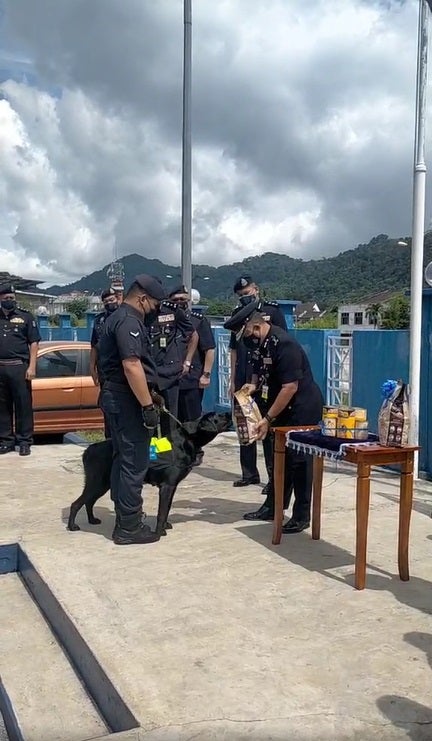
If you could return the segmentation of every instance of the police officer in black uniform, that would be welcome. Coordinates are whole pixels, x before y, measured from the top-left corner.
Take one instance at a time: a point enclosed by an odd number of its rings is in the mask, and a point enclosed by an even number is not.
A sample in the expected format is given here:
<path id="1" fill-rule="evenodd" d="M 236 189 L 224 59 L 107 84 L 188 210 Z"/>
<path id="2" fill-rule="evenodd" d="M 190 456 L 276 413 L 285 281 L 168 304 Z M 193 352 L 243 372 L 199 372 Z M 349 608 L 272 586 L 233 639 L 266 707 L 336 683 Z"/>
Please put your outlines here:
<path id="1" fill-rule="evenodd" d="M 198 336 L 193 326 L 189 309 L 178 304 L 169 299 L 165 299 L 161 303 L 159 313 L 150 327 L 150 337 L 153 355 L 156 364 L 159 381 L 159 390 L 165 402 L 166 407 L 174 417 L 178 417 L 179 384 L 182 374 L 189 373 L 198 341 Z M 166 420 L 164 415 L 163 422 L 168 422 L 169 427 L 173 427 L 175 423 L 171 417 Z"/>
<path id="2" fill-rule="evenodd" d="M 113 539 L 116 544 L 152 543 L 159 539 L 143 522 L 142 499 L 142 489 L 149 462 L 149 447 L 152 434 L 158 423 L 159 415 L 154 403 L 152 393 L 157 384 L 157 373 L 152 355 L 148 327 L 153 323 L 164 295 L 164 290 L 157 280 L 147 275 L 139 275 L 134 280 L 121 305 L 104 323 L 104 328 L 98 346 L 99 363 L 104 379 L 101 403 L 110 425 L 113 448 L 113 462 L 111 474 L 111 497 L 114 502 L 116 517 Z"/>
<path id="3" fill-rule="evenodd" d="M 250 276 L 242 276 L 235 283 L 233 289 L 240 301 L 233 312 L 233 316 L 244 307 L 258 300 L 260 301 L 260 310 L 270 323 L 281 328 L 286 331 L 287 329 L 285 318 L 277 302 L 263 300 L 259 298 L 259 288 Z M 235 333 L 232 332 L 229 346 L 231 371 L 230 390 L 231 396 L 245 384 L 251 380 L 252 368 L 252 350 L 246 347 L 242 341 L 237 341 Z M 240 446 L 240 461 L 242 472 L 241 478 L 233 483 L 236 488 L 260 483 L 260 478 L 257 466 L 257 447 L 254 443 L 248 446 Z M 267 472 L 270 481 L 273 461 L 272 435 L 262 441 Z M 265 496 L 269 491 L 268 483 L 262 491 Z"/>
<path id="4" fill-rule="evenodd" d="M 19 445 L 19 455 L 28 456 L 33 439 L 33 418 L 31 382 L 36 373 L 37 349 L 41 338 L 35 318 L 31 313 L 17 307 L 14 286 L 7 283 L 0 286 L 0 454 L 4 454 L 15 450 L 15 445 Z M 15 411 L 15 435 L 13 431 L 13 421 Z"/>
<path id="5" fill-rule="evenodd" d="M 101 395 L 104 379 L 98 363 L 98 346 L 105 321 L 118 306 L 118 299 L 116 293 L 113 288 L 108 288 L 102 292 L 101 299 L 104 306 L 104 311 L 97 314 L 94 320 L 91 336 L 90 367 L 90 371 L 94 384 L 100 387 L 100 392 L 98 402 L 100 407 Z M 104 414 L 104 430 L 105 438 L 111 437 L 107 415 Z"/>
<path id="6" fill-rule="evenodd" d="M 179 394 L 178 417 L 181 422 L 196 420 L 202 416 L 202 403 L 204 391 L 210 384 L 211 374 L 215 356 L 215 342 L 210 323 L 201 310 L 191 309 L 191 322 L 198 336 L 198 345 L 191 361 L 191 365 L 187 372 L 182 374 L 179 384 Z M 180 286 L 169 296 L 171 300 L 186 311 L 190 297 L 184 286 Z M 199 449 L 196 456 L 195 465 L 199 465 L 202 461 L 205 452 Z M 196 291 L 192 303 L 199 303 L 200 297 Z"/>
<path id="7" fill-rule="evenodd" d="M 258 426 L 258 439 L 266 439 L 272 426 L 316 425 L 322 417 L 323 399 L 320 389 L 314 381 L 308 359 L 301 345 L 285 331 L 269 323 L 259 309 L 257 302 L 244 308 L 225 323 L 225 328 L 237 332 L 237 338 L 242 340 L 246 347 L 254 348 L 258 345 L 252 383 L 245 388 L 253 394 L 263 417 Z M 283 527 L 284 533 L 298 533 L 309 527 L 313 472 L 312 456 L 299 454 L 287 449 L 285 471 L 285 497 L 284 508 L 288 509 L 292 488 L 295 496 L 292 516 Z M 272 475 L 266 501 L 258 510 L 244 515 L 246 520 L 271 520 L 274 516 L 274 483 Z"/>

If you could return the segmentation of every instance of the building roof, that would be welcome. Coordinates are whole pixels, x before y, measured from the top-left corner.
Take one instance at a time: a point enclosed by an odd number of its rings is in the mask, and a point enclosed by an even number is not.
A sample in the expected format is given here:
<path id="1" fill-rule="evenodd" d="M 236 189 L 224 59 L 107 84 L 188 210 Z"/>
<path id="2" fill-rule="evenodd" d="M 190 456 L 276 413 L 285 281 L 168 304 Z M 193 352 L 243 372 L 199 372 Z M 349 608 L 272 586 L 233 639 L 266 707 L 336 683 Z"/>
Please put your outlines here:
<path id="1" fill-rule="evenodd" d="M 384 304 L 391 300 L 395 296 L 406 293 L 402 290 L 389 289 L 378 293 L 370 294 L 359 298 L 353 299 L 348 299 L 339 303 L 339 306 L 354 305 L 361 305 Z"/>
<path id="2" fill-rule="evenodd" d="M 38 285 L 44 281 L 36 280 L 26 279 L 16 276 L 5 271 L 0 271 L 0 284 L 7 283 L 11 282 L 16 289 L 23 291 L 28 290 L 35 291 Z"/>

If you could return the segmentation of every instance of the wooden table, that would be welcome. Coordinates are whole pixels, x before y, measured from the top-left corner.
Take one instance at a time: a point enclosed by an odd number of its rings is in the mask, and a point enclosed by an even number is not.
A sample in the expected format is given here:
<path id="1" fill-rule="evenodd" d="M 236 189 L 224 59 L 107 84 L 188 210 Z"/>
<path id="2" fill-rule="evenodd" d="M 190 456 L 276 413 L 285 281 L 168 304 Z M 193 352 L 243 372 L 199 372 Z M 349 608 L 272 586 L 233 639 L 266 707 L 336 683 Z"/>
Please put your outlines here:
<path id="1" fill-rule="evenodd" d="M 362 447 L 346 447 L 346 453 L 340 461 L 354 464 L 357 468 L 356 497 L 356 546 L 355 569 L 355 588 L 361 590 L 365 588 L 368 521 L 370 497 L 370 474 L 372 466 L 386 466 L 396 464 L 400 465 L 399 533 L 398 538 L 398 564 L 400 580 L 409 581 L 409 565 L 408 561 L 410 520 L 412 510 L 414 454 L 419 448 L 413 447 L 395 448 L 382 446 L 377 443 Z M 286 439 L 286 432 L 302 429 L 319 429 L 314 426 L 304 427 L 275 427 L 274 460 L 275 506 L 272 544 L 280 545 L 284 512 L 284 482 Z M 312 535 L 312 539 L 319 540 L 321 527 L 321 507 L 324 457 L 314 456 L 313 461 Z"/>

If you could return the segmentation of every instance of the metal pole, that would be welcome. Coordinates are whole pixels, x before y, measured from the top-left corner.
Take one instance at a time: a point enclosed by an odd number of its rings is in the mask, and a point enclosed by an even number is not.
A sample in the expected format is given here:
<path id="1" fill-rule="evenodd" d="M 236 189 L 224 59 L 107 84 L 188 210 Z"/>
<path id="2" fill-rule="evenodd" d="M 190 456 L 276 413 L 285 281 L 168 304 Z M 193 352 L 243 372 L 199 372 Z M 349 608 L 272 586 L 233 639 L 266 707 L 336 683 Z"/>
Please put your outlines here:
<path id="1" fill-rule="evenodd" d="M 183 127 L 182 150 L 182 231 L 181 246 L 182 280 L 189 293 L 192 287 L 192 165 L 191 142 L 191 78 L 192 56 L 192 17 L 191 0 L 184 0 L 184 47 L 183 70 Z"/>
<path id="2" fill-rule="evenodd" d="M 428 43 L 428 22 L 429 4 L 428 0 L 419 0 L 419 13 L 416 103 L 413 196 L 413 217 L 411 260 L 411 295 L 410 318 L 410 427 L 409 442 L 413 445 L 418 445 L 419 437 L 419 427 L 421 364 L 421 338 L 424 240 L 426 183 L 425 137 L 426 99 Z M 418 455 L 415 455 L 414 476 L 418 479 Z"/>

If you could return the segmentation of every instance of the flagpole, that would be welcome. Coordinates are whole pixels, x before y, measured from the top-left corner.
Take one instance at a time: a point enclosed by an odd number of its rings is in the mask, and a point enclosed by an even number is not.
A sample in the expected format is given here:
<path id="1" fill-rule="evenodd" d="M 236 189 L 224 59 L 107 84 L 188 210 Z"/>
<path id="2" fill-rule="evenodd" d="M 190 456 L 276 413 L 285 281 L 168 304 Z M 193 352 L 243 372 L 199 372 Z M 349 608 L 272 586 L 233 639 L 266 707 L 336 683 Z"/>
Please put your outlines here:
<path id="1" fill-rule="evenodd" d="M 409 441 L 411 445 L 419 445 L 420 390 L 421 374 L 422 306 L 424 239 L 426 186 L 425 137 L 427 73 L 428 53 L 428 16 L 432 0 L 419 0 L 416 101 L 414 163 L 411 260 L 410 313 L 410 424 Z M 414 465 L 414 477 L 418 479 L 418 454 L 416 454 Z"/>
<path id="2" fill-rule="evenodd" d="M 192 164 L 191 141 L 191 77 L 192 55 L 192 0 L 184 0 L 184 44 L 183 67 L 183 123 L 182 146 L 182 220 L 181 247 L 182 281 L 189 293 L 192 287 Z"/>

